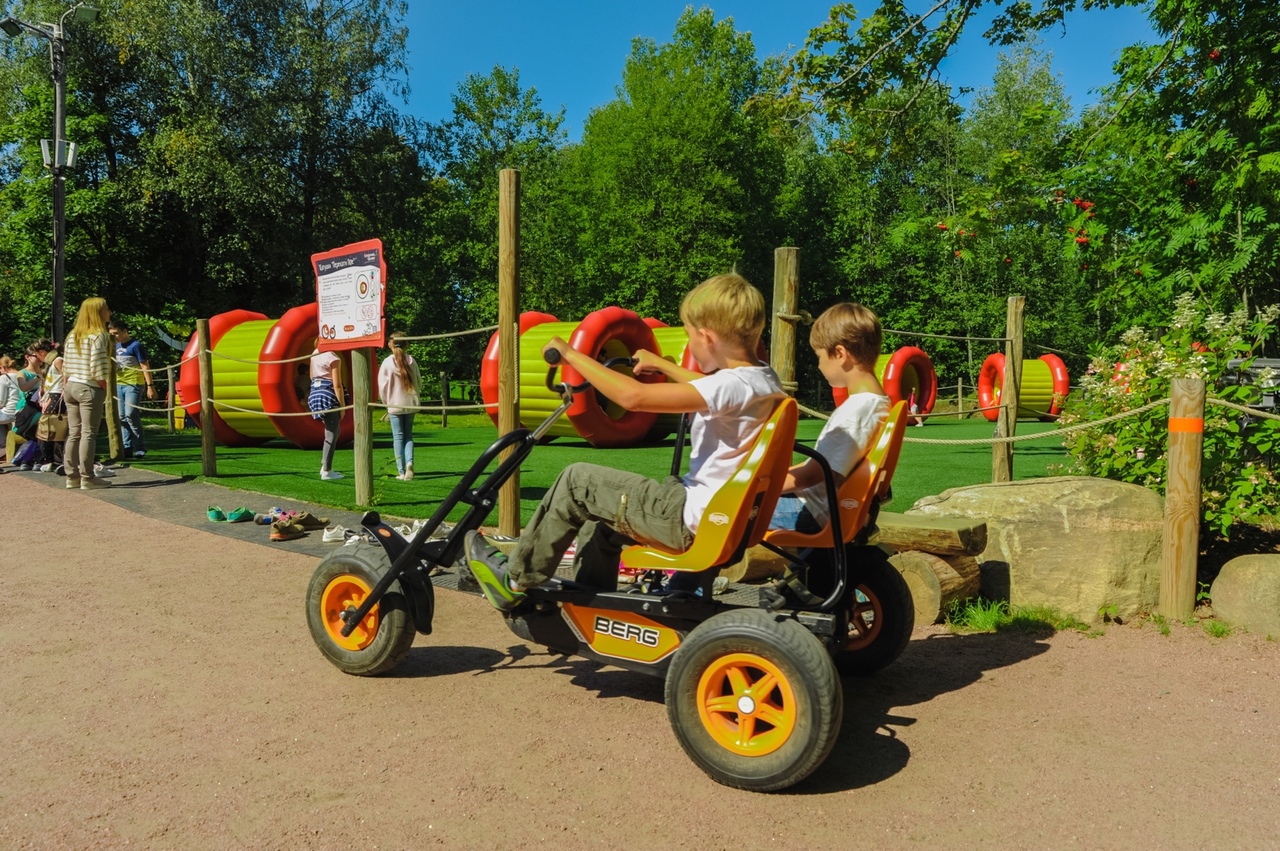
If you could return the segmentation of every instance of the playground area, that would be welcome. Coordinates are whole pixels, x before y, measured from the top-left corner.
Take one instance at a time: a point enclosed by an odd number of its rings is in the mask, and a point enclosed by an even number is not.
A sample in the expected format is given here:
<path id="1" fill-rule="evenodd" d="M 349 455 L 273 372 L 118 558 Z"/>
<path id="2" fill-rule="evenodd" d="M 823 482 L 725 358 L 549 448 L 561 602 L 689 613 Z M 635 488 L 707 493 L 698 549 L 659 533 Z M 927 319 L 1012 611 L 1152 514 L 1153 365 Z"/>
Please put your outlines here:
<path id="1" fill-rule="evenodd" d="M 11 499 L 75 519 L 42 546 L 39 558 L 6 559 L 5 587 L 17 602 L 0 630 L 11 659 L 0 672 L 8 741 L 8 776 L 0 795 L 0 842 L 8 847 L 503 847 L 553 842 L 559 847 L 717 848 L 849 843 L 855 835 L 879 847 L 1199 847 L 1210 835 L 1227 847 L 1270 847 L 1280 843 L 1280 824 L 1266 815 L 1280 790 L 1280 643 L 1240 633 L 1221 640 L 1174 622 L 1166 636 L 1150 621 L 1106 625 L 1101 635 L 1033 630 L 956 636 L 943 627 L 918 628 L 900 660 L 872 678 L 846 680 L 844 724 L 835 751 L 819 771 L 789 792 L 762 796 L 715 785 L 688 760 L 668 732 L 660 680 L 534 649 L 513 637 L 481 597 L 440 591 L 435 634 L 421 637 L 392 677 L 347 677 L 322 662 L 306 630 L 301 602 L 316 557 L 285 546 L 234 539 L 252 524 L 191 527 L 162 520 L 159 506 L 238 504 L 239 493 L 132 468 L 100 495 L 66 491 L 57 476 L 4 476 Z"/>

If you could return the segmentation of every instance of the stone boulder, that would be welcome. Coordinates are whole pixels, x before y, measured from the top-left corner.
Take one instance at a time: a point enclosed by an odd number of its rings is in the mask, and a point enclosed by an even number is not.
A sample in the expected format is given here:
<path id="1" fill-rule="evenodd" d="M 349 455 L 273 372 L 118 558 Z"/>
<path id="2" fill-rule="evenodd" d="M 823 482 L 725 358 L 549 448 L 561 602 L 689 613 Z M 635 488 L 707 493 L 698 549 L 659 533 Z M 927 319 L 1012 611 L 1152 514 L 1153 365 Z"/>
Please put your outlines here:
<path id="1" fill-rule="evenodd" d="M 1089 477 L 1054 477 L 957 488 L 919 500 L 906 514 L 961 517 L 987 522 L 987 547 L 979 556 L 983 597 L 1008 600 L 1015 607 L 1048 606 L 1086 622 L 1097 622 L 1103 609 L 1126 618 L 1155 607 L 1158 601 L 1164 498 L 1150 490 L 1131 484 Z"/>
<path id="2" fill-rule="evenodd" d="M 1280 637 L 1280 554 L 1257 554 L 1236 557 L 1225 563 L 1211 587 L 1213 613 L 1232 626 L 1239 626 L 1257 634 Z"/>

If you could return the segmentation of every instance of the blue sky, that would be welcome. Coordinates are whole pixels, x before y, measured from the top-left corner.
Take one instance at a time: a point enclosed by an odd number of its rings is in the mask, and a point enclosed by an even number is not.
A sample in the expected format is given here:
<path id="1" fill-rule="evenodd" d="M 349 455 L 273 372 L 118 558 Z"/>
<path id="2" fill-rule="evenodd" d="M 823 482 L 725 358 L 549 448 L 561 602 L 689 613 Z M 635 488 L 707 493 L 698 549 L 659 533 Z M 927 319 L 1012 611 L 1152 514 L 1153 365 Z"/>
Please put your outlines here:
<path id="1" fill-rule="evenodd" d="M 495 65 L 519 69 L 522 87 L 535 87 L 547 112 L 566 108 L 565 130 L 571 140 L 578 140 L 590 110 L 613 99 L 634 37 L 647 37 L 661 43 L 669 40 L 688 0 L 420 0 L 410 0 L 407 20 L 411 94 L 407 112 L 432 123 L 451 116 L 451 97 L 466 74 L 490 72 Z M 1122 46 L 1155 39 L 1145 15 L 1138 8 L 1073 12 L 1062 29 L 1043 35 L 1042 48 L 1053 53 L 1053 69 L 1059 73 L 1076 112 L 1097 100 L 1093 91 L 1115 79 L 1111 69 Z M 702 4 L 714 9 L 717 19 L 732 17 L 739 31 L 751 31 L 758 58 L 790 51 L 802 46 L 809 30 L 826 19 L 832 0 L 721 0 Z M 981 38 L 987 19 L 972 22 L 941 71 L 949 84 L 977 89 L 990 83 L 999 52 Z M 875 5 L 864 1 L 859 11 L 870 12 Z"/>

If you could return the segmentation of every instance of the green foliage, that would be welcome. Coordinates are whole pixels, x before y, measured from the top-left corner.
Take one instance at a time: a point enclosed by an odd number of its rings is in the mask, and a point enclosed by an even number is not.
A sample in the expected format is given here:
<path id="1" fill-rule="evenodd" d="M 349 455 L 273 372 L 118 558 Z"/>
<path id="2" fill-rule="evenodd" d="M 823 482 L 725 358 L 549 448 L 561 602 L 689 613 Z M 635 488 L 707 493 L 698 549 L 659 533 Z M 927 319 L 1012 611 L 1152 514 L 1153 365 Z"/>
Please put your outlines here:
<path id="1" fill-rule="evenodd" d="M 1068 399 L 1061 425 L 1090 421 L 1132 410 L 1169 396 L 1172 379 L 1196 377 L 1205 381 L 1208 393 L 1240 405 L 1258 401 L 1260 389 L 1250 384 L 1225 384 L 1231 359 L 1243 359 L 1247 365 L 1276 329 L 1280 306 L 1269 307 L 1251 319 L 1242 308 L 1228 315 L 1212 312 L 1187 293 L 1177 297 L 1171 324 L 1159 338 L 1139 327 L 1126 332 L 1117 346 L 1102 347 L 1081 382 L 1081 391 Z M 1280 484 L 1277 473 L 1280 428 L 1275 420 L 1244 421 L 1236 411 L 1208 404 L 1205 413 L 1204 450 L 1201 474 L 1203 488 L 1202 503 L 1205 521 L 1225 535 L 1235 524 L 1274 515 L 1280 510 Z M 1167 474 L 1167 409 L 1162 407 L 1108 425 L 1070 433 L 1063 438 L 1073 458 L 1072 472 L 1126 481 L 1163 491 Z"/>
<path id="2" fill-rule="evenodd" d="M 1210 619 L 1202 622 L 1203 629 L 1208 636 L 1215 638 L 1224 638 L 1230 635 L 1233 631 L 1231 627 L 1223 621 L 1216 619 Z"/>

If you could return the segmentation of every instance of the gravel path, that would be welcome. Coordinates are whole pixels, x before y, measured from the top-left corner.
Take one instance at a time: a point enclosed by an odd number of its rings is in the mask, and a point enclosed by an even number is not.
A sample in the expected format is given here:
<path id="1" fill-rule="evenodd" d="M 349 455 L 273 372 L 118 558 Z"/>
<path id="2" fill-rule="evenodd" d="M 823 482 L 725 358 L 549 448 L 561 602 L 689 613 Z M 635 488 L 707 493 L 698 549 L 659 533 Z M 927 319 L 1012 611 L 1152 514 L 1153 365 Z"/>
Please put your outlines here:
<path id="1" fill-rule="evenodd" d="M 302 595 L 322 545 L 317 537 L 270 546 L 264 527 L 209 524 L 203 509 L 244 504 L 244 493 L 127 470 L 110 491 L 68 492 L 52 476 L 0 475 L 0 492 L 13 511 L 0 558 L 0 588 L 8 607 L 0 632 L 7 655 L 0 669 L 6 772 L 0 787 L 0 847 L 402 848 L 587 847 L 733 849 L 815 847 L 1261 848 L 1280 846 L 1280 643 L 1242 634 L 1217 641 L 1182 625 L 1164 637 L 1152 626 L 1110 626 L 1102 638 L 1073 633 L 952 636 L 939 628 L 919 629 L 901 660 L 874 678 L 847 681 L 842 735 L 830 760 L 807 782 L 783 794 L 753 795 L 713 784 L 684 756 L 669 729 L 659 680 L 527 647 L 479 598 L 442 590 L 433 635 L 419 637 L 407 660 L 388 677 L 364 679 L 342 675 L 320 658 L 305 627 Z M 17 528 L 54 532 L 18 549 Z M 44 526 L 14 520 L 36 515 L 52 521 Z"/>

